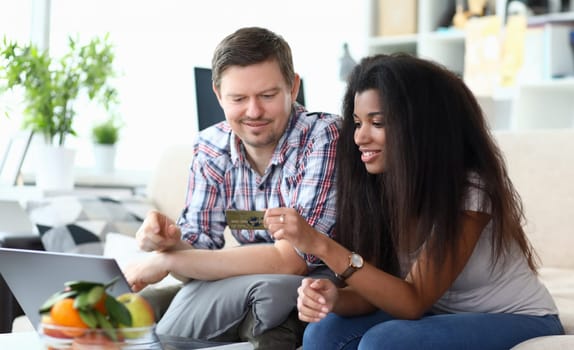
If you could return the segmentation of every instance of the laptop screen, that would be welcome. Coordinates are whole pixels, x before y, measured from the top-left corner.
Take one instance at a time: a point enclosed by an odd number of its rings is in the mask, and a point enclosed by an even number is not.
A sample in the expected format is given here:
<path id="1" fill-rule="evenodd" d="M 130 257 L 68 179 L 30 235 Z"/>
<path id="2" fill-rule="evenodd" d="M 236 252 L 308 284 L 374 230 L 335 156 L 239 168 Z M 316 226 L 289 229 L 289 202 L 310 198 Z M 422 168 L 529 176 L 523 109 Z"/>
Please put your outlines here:
<path id="1" fill-rule="evenodd" d="M 40 251 L 0 248 L 0 273 L 23 310 L 34 326 L 37 327 L 40 321 L 39 308 L 50 296 L 64 288 L 65 282 L 81 280 L 93 282 L 108 283 L 117 277 L 121 278 L 106 291 L 111 295 L 116 296 L 131 291 L 118 265 L 114 259 L 99 256 L 89 255 L 71 254 Z"/>

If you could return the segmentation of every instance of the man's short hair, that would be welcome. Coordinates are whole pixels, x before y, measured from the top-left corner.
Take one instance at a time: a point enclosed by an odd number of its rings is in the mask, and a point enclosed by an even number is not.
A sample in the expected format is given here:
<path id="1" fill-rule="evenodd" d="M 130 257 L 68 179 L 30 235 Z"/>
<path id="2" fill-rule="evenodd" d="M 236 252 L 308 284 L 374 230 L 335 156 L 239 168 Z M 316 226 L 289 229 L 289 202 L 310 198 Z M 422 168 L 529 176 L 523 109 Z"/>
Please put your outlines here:
<path id="1" fill-rule="evenodd" d="M 218 90 L 220 87 L 222 74 L 228 68 L 232 66 L 239 66 L 244 67 L 255 64 L 274 60 L 278 63 L 283 76 L 289 87 L 293 86 L 295 74 L 294 70 L 291 50 L 289 45 L 282 37 L 267 29 L 258 27 L 246 27 L 240 29 L 224 38 L 216 48 L 212 60 L 212 67 L 213 81 Z"/>

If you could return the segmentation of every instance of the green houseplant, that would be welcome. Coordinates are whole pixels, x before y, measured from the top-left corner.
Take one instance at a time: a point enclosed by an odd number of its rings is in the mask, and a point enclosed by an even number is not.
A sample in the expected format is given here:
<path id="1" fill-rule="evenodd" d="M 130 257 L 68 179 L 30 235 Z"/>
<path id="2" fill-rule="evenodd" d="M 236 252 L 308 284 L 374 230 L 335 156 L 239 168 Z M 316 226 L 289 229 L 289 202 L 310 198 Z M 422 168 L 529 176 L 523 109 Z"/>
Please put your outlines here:
<path id="1" fill-rule="evenodd" d="M 94 142 L 93 148 L 94 150 L 95 168 L 98 173 L 112 173 L 115 167 L 116 145 L 115 145 L 119 137 L 119 131 L 122 126 L 116 118 L 111 117 L 104 121 L 96 124 L 92 128 L 92 138 Z"/>
<path id="2" fill-rule="evenodd" d="M 119 138 L 119 133 L 121 126 L 118 121 L 114 118 L 110 118 L 106 120 L 93 126 L 92 131 L 92 136 L 93 140 L 96 144 L 109 145 L 115 145 Z"/>
<path id="3" fill-rule="evenodd" d="M 111 111 L 117 102 L 117 90 L 108 83 L 116 74 L 113 68 L 114 52 L 107 34 L 102 38 L 96 37 L 85 45 L 80 45 L 73 37 L 68 39 L 68 52 L 59 58 L 52 58 L 47 51 L 40 51 L 35 44 L 22 45 L 15 42 L 10 42 L 4 37 L 0 51 L 0 81 L 4 82 L 4 88 L 16 90 L 20 87 L 24 96 L 24 115 L 23 128 L 42 134 L 47 144 L 63 146 L 68 135 L 76 135 L 74 120 L 76 116 L 75 103 L 82 94 L 86 94 L 90 101 L 95 101 L 101 104 L 107 111 Z"/>

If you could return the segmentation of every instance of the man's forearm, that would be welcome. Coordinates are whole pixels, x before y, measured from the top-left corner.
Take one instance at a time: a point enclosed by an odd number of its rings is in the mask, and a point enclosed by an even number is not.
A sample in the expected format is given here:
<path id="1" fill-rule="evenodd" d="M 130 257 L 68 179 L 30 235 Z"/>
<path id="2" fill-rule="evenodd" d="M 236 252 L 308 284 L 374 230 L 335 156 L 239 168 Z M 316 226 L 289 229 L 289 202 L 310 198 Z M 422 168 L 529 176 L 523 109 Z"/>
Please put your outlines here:
<path id="1" fill-rule="evenodd" d="M 292 274 L 303 275 L 307 273 L 307 267 L 303 259 L 297 254 L 292 246 L 287 241 L 279 241 L 274 244 L 256 244 L 220 250 L 188 249 L 177 250 L 161 253 L 160 260 L 166 270 L 179 278 L 190 278 L 204 280 L 213 280 L 248 274 Z"/>
<path id="2" fill-rule="evenodd" d="M 183 250 L 194 249 L 194 248 L 191 244 L 184 240 L 180 240 L 175 246 L 170 249 L 170 251 Z"/>

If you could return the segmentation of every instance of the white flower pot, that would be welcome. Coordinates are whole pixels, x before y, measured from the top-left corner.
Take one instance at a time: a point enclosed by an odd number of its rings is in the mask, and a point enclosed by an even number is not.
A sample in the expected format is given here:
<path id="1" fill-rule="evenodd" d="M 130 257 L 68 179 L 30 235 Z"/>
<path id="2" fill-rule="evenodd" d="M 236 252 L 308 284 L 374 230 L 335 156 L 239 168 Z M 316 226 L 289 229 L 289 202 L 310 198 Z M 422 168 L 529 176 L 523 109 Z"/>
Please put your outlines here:
<path id="1" fill-rule="evenodd" d="M 115 145 L 95 144 L 93 146 L 94 153 L 95 167 L 96 172 L 100 174 L 108 174 L 113 172 L 115 168 L 115 159 L 116 149 Z"/>
<path id="2" fill-rule="evenodd" d="M 38 152 L 36 159 L 36 186 L 42 190 L 61 191 L 71 191 L 74 187 L 74 166 L 76 149 L 62 147 L 58 147 L 51 145 L 39 145 Z"/>

